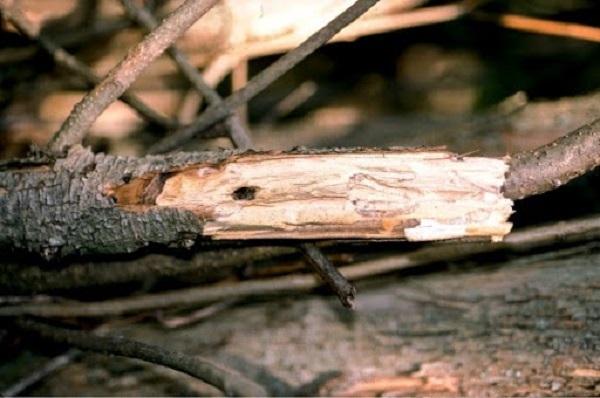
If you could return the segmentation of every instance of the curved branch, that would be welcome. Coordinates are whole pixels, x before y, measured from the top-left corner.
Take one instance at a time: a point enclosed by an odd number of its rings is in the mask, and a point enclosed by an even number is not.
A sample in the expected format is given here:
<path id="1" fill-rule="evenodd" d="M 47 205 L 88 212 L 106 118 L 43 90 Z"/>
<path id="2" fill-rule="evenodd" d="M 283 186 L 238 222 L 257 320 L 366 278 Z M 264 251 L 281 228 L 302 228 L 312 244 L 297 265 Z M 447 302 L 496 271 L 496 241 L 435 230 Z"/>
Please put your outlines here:
<path id="1" fill-rule="evenodd" d="M 600 165 L 600 118 L 583 126 L 551 143 L 534 150 L 516 154 L 511 160 L 504 191 L 506 197 L 512 199 L 520 199 L 553 190 L 582 175 L 592 170 Z"/>
<path id="2" fill-rule="evenodd" d="M 46 339 L 65 344 L 85 350 L 137 359 L 157 364 L 186 373 L 220 389 L 228 395 L 245 396 L 266 396 L 267 392 L 263 387 L 245 377 L 236 371 L 202 358 L 188 355 L 120 337 L 97 336 L 80 331 L 66 329 L 27 319 L 16 320 L 16 325 L 22 329 L 33 332 Z"/>
<path id="3" fill-rule="evenodd" d="M 149 34 L 136 46 L 127 55 L 117 66 L 112 69 L 104 79 L 75 106 L 59 130 L 50 141 L 49 146 L 50 151 L 61 154 L 72 145 L 81 143 L 87 132 L 98 116 L 128 88 L 145 68 L 161 54 L 196 21 L 218 2 L 218 0 L 187 0 L 162 21 L 160 26 Z"/>

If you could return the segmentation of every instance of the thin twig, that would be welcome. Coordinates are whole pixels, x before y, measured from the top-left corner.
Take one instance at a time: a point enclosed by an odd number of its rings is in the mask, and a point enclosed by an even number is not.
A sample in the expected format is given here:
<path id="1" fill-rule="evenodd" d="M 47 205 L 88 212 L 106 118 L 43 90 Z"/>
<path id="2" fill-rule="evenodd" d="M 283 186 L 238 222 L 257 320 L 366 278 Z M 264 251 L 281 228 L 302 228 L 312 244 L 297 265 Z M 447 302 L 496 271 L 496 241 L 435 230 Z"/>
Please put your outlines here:
<path id="1" fill-rule="evenodd" d="M 570 38 L 600 43 L 600 27 L 589 26 L 575 23 L 547 20 L 520 15 L 512 14 L 495 14 L 480 12 L 474 13 L 474 17 L 480 20 L 494 22 L 503 27 L 527 32 Z"/>
<path id="2" fill-rule="evenodd" d="M 208 101 L 209 105 L 217 105 L 221 103 L 222 99 L 216 90 L 207 84 L 202 76 L 194 66 L 190 62 L 185 54 L 175 46 L 171 46 L 166 50 L 169 55 L 177 65 L 181 72 L 192 85 L 197 92 Z M 238 149 L 245 150 L 250 149 L 253 145 L 251 137 L 249 133 L 242 124 L 238 116 L 235 114 L 226 119 L 226 126 L 232 141 Z M 137 5 L 133 0 L 121 0 L 121 2 L 128 13 L 138 24 L 148 31 L 151 31 L 157 28 L 158 22 L 152 14 L 146 9 Z"/>
<path id="3" fill-rule="evenodd" d="M 18 319 L 16 324 L 19 328 L 36 333 L 43 338 L 84 350 L 139 359 L 145 361 L 165 366 L 186 373 L 220 389 L 229 395 L 254 396 L 266 396 L 266 389 L 237 372 L 203 358 L 188 355 L 120 337 L 100 336 L 84 332 L 51 326 L 43 323 L 27 319 Z"/>
<path id="4" fill-rule="evenodd" d="M 184 315 L 167 317 L 160 310 L 157 315 L 157 319 L 161 325 L 169 329 L 173 329 L 199 322 L 199 321 L 204 320 L 229 308 L 240 301 L 238 300 L 240 299 L 234 298 L 215 303 L 193 311 Z"/>
<path id="5" fill-rule="evenodd" d="M 519 153 L 510 160 L 510 168 L 506 179 L 504 196 L 513 199 L 519 199 L 549 191 L 555 189 L 580 176 L 592 170 L 600 165 L 600 118 L 583 126 L 551 143 L 531 151 Z"/>
<path id="6" fill-rule="evenodd" d="M 36 40 L 44 50 L 51 55 L 56 63 L 67 70 L 76 74 L 85 80 L 87 84 L 92 87 L 100 82 L 101 78 L 96 75 L 91 69 L 58 45 L 58 44 L 39 31 L 18 7 L 14 2 L 4 0 L 0 0 L 0 10 L 5 17 L 22 33 L 32 40 Z M 177 124 L 153 110 L 134 94 L 130 92 L 124 92 L 119 99 L 130 106 L 142 117 L 150 122 L 167 129 L 176 127 Z"/>
<path id="7" fill-rule="evenodd" d="M 362 15 L 380 0 L 357 0 L 355 3 L 295 48 L 281 57 L 275 62 L 255 76 L 244 88 L 234 93 L 219 104 L 210 106 L 194 123 L 171 134 L 151 148 L 149 152 L 158 153 L 173 150 L 186 142 L 200 132 L 229 116 L 233 110 L 247 102 L 267 87 L 332 38 L 339 31 Z"/>
<path id="8" fill-rule="evenodd" d="M 88 42 L 94 39 L 105 37 L 127 28 L 131 26 L 131 21 L 123 19 L 106 19 L 84 27 L 85 28 L 69 29 L 68 34 L 63 32 L 54 34 L 47 38 L 53 42 L 58 46 L 63 48 Z M 31 45 L 19 47 L 19 51 L 15 52 L 15 48 L 8 47 L 0 49 L 0 64 L 5 63 L 11 63 L 22 62 L 31 58 L 37 51 L 37 46 Z"/>
<path id="9" fill-rule="evenodd" d="M 353 308 L 356 291 L 356 289 L 327 258 L 320 249 L 316 247 L 314 243 L 304 243 L 299 246 L 312 268 L 328 285 L 336 294 L 343 305 L 347 308 Z"/>
<path id="10" fill-rule="evenodd" d="M 195 287 L 173 291 L 99 302 L 77 302 L 50 304 L 25 304 L 0 308 L 0 316 L 8 316 L 31 315 L 49 317 L 94 317 L 136 312 L 146 310 L 184 305 L 208 303 L 225 299 L 308 291 L 321 285 L 320 281 L 312 275 L 288 275 L 282 277 L 260 280 L 254 280 L 228 285 Z M 508 235 L 502 243 L 469 243 L 432 245 L 412 252 L 358 263 L 340 269 L 341 274 L 349 280 L 356 280 L 438 262 L 457 260 L 470 256 L 504 250 L 519 252 L 559 244 L 600 239 L 600 215 L 585 219 L 561 222 L 548 225 L 528 228 Z"/>
<path id="11" fill-rule="evenodd" d="M 272 124 L 277 120 L 282 118 L 290 114 L 303 105 L 311 98 L 312 98 L 317 91 L 318 87 L 314 81 L 308 81 L 304 82 L 294 89 L 280 101 L 276 104 L 274 108 L 261 119 L 261 123 L 266 124 Z"/>
<path id="12" fill-rule="evenodd" d="M 75 349 L 68 349 L 66 352 L 51 359 L 40 368 L 26 377 L 20 380 L 16 383 L 5 389 L 4 391 L 0 392 L 0 396 L 5 397 L 12 397 L 17 396 L 32 386 L 58 370 L 66 366 L 81 354 L 79 350 Z"/>
<path id="13" fill-rule="evenodd" d="M 135 46 L 121 62 L 109 72 L 107 76 L 75 106 L 59 130 L 51 140 L 48 147 L 51 152 L 62 154 L 69 147 L 75 144 L 81 143 L 87 132 L 99 115 L 127 89 L 148 65 L 160 55 L 196 21 L 218 2 L 218 0 L 187 0 L 162 21 L 161 25 L 144 38 L 139 44 Z"/>

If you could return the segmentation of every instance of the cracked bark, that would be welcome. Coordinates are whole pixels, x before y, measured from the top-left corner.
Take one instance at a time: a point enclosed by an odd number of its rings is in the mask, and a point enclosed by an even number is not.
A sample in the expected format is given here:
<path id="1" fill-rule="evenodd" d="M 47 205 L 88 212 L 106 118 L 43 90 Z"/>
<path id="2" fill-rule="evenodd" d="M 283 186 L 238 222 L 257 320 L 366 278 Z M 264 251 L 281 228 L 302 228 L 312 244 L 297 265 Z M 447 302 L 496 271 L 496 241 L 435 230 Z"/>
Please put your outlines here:
<path id="1" fill-rule="evenodd" d="M 69 157 L 45 165 L 27 166 L 0 171 L 0 226 L 0 244 L 40 254 L 47 258 L 59 257 L 75 253 L 128 253 L 154 243 L 179 247 L 190 247 L 202 232 L 202 222 L 191 213 L 177 208 L 154 208 L 142 209 L 138 212 L 126 212 L 118 208 L 110 197 L 102 194 L 102 188 L 107 185 L 119 185 L 130 179 L 153 173 L 165 172 L 196 162 L 216 162 L 229 155 L 227 151 L 221 153 L 183 154 L 165 157 L 149 157 L 141 159 L 119 158 L 102 154 L 93 154 L 87 149 L 76 147 L 69 152 Z"/>

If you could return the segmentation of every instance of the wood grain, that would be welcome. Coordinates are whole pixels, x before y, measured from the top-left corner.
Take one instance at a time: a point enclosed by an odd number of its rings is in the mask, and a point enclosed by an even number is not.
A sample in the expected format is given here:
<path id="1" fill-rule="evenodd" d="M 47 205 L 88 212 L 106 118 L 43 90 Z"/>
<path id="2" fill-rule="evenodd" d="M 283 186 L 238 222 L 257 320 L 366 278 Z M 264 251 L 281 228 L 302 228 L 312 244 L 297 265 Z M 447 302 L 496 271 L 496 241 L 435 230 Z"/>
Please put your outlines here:
<path id="1" fill-rule="evenodd" d="M 471 237 L 490 237 L 497 241 L 510 231 L 511 225 L 507 220 L 512 211 L 512 201 L 504 197 L 501 191 L 508 165 L 503 159 L 472 157 L 463 158 L 441 150 L 425 151 L 392 150 L 388 151 L 373 151 L 314 153 L 254 153 L 237 156 L 219 165 L 199 165 L 173 174 L 167 178 L 162 191 L 156 200 L 156 205 L 191 210 L 204 221 L 203 234 L 214 239 L 323 239 L 335 238 L 402 239 L 421 241 Z"/>

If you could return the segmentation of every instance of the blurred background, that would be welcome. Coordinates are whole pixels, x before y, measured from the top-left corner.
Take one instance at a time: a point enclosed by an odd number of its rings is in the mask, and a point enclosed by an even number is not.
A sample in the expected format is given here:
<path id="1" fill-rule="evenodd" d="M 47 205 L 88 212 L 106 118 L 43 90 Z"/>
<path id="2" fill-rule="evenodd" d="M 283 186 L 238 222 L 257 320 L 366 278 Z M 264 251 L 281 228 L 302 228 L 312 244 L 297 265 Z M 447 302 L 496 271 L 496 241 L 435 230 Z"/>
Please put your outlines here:
<path id="1" fill-rule="evenodd" d="M 446 146 L 457 153 L 500 157 L 547 143 L 600 116 L 600 2 L 593 0 L 500 0 L 459 2 L 415 0 L 383 0 L 372 10 L 238 111 L 251 132 L 258 149 L 290 149 L 297 146 L 319 147 L 342 146 Z M 224 0 L 194 25 L 177 43 L 210 84 L 224 97 L 243 86 L 255 75 L 353 3 L 349 0 Z M 43 147 L 90 86 L 84 79 L 65 69 L 35 41 L 22 34 L 10 23 L 3 19 L 0 32 L 0 159 L 24 156 L 32 145 Z M 66 50 L 103 77 L 145 33 L 128 18 L 118 0 L 20 0 L 22 12 L 43 38 Z M 106 365 L 108 359 L 97 356 L 72 366 L 86 367 L 86 378 L 52 381 L 30 392 L 37 394 L 129 394 L 138 395 L 198 393 L 205 390 L 170 385 L 146 386 L 139 366 L 131 363 Z M 190 123 L 207 105 L 167 56 L 160 57 L 133 85 L 131 91 L 158 113 L 181 124 Z M 551 193 L 516 202 L 515 228 L 600 212 L 600 174 L 597 170 Z M 86 141 L 95 150 L 121 155 L 144 156 L 149 146 L 170 132 L 146 120 L 128 105 L 117 101 L 96 121 Z M 228 137 L 192 141 L 184 150 L 200 150 L 232 147 Z M 159 16 L 164 16 L 182 1 L 139 1 Z M 223 342 L 214 334 L 193 345 L 213 348 Z M 0 368 L 12 380 L 22 371 L 15 364 Z M 37 360 L 33 353 L 19 353 L 21 365 Z M 111 374 L 130 374 L 133 366 L 136 386 L 131 390 L 132 377 L 116 376 L 105 384 Z M 185 348 L 190 335 L 180 332 L 176 345 Z"/>

